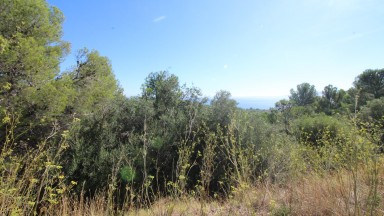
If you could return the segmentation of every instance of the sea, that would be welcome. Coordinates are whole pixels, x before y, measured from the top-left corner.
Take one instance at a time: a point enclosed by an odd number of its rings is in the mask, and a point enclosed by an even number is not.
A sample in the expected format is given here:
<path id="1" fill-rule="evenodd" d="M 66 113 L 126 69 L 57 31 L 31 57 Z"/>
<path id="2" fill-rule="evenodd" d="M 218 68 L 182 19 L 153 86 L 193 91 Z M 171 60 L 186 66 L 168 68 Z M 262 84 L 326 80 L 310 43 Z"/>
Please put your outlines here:
<path id="1" fill-rule="evenodd" d="M 269 110 L 269 109 L 274 107 L 276 102 L 277 102 L 282 99 L 284 99 L 284 97 L 233 97 L 233 99 L 237 101 L 238 105 L 236 105 L 240 108 L 247 109 L 252 109 Z"/>

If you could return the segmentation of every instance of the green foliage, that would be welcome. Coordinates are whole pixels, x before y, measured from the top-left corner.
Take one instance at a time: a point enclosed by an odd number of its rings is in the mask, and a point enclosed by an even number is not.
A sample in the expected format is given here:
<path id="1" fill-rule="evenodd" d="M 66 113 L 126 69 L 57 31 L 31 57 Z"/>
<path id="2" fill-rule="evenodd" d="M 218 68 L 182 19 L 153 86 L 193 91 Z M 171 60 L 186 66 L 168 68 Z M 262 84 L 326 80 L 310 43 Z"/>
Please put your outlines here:
<path id="1" fill-rule="evenodd" d="M 78 189 L 79 191 L 84 188 L 87 192 L 94 192 L 99 188 L 107 185 L 109 179 L 112 174 L 112 168 L 119 162 L 122 166 L 129 164 L 130 160 L 137 156 L 139 150 L 136 143 L 131 143 L 138 140 L 137 136 L 130 136 L 130 132 L 134 130 L 133 125 L 128 125 L 124 123 L 134 120 L 130 114 L 132 107 L 124 97 L 118 97 L 112 100 L 101 109 L 97 111 L 97 115 L 89 115 L 81 119 L 77 119 L 74 123 L 69 133 L 68 141 L 70 144 L 69 148 L 63 160 L 68 161 L 65 170 L 71 178 L 79 182 Z"/>
<path id="2" fill-rule="evenodd" d="M 382 98 L 375 99 L 370 101 L 368 101 L 367 105 L 362 107 L 359 113 L 359 118 L 366 122 L 379 122 L 383 119 L 384 113 L 384 97 L 380 97 Z"/>
<path id="3" fill-rule="evenodd" d="M 227 91 L 222 90 L 218 92 L 217 92 L 211 102 L 211 114 L 210 118 L 211 122 L 211 127 L 215 127 L 219 124 L 220 126 L 224 128 L 230 124 L 231 122 L 232 117 L 236 109 L 237 102 L 235 100 L 231 99 L 231 93 Z"/>
<path id="4" fill-rule="evenodd" d="M 357 77 L 354 83 L 355 88 L 359 90 L 362 96 L 361 100 L 362 99 L 365 102 L 370 99 L 377 98 L 384 96 L 384 69 L 380 69 L 373 70 L 369 69 L 367 70 L 366 70 L 361 74 Z"/>
<path id="5" fill-rule="evenodd" d="M 136 177 L 136 173 L 134 169 L 130 166 L 123 166 L 120 170 L 120 175 L 122 180 L 126 182 L 133 182 Z"/>
<path id="6" fill-rule="evenodd" d="M 345 125 L 342 125 L 338 119 L 331 117 L 323 115 L 319 115 L 312 117 L 308 117 L 310 116 L 300 118 L 295 121 L 295 134 L 298 140 L 302 142 L 310 144 L 315 146 L 319 146 L 323 145 L 322 140 L 323 136 L 327 135 L 332 138 L 336 138 Z"/>
<path id="7" fill-rule="evenodd" d="M 276 116 L 277 120 L 283 123 L 285 131 L 288 135 L 290 132 L 290 127 L 293 116 L 292 112 L 291 112 L 293 105 L 290 101 L 283 99 L 277 102 L 276 101 L 275 107 L 279 113 L 279 114 L 281 114 Z"/>
<path id="8" fill-rule="evenodd" d="M 6 0 L 1 2 L 0 18 L 1 22 L 0 26 L 2 50 L 0 54 L 0 65 L 2 69 L 0 73 L 0 85 L 3 86 L 9 82 L 10 88 L 1 95 L 8 100 L 2 100 L 2 106 L 12 109 L 18 109 L 22 111 L 34 106 L 44 109 L 48 106 L 51 110 L 58 111 L 63 110 L 63 106 L 56 107 L 58 110 L 51 108 L 58 100 L 50 101 L 42 101 L 40 97 L 43 93 L 46 97 L 48 92 L 53 93 L 58 90 L 53 79 L 59 75 L 59 64 L 62 57 L 68 52 L 69 44 L 65 42 L 61 41 L 63 16 L 61 12 L 56 8 L 49 7 L 47 3 L 43 0 L 33 1 L 18 0 L 14 1 Z M 57 97 L 61 96 L 65 97 L 65 95 L 57 95 Z"/>
<path id="9" fill-rule="evenodd" d="M 19 116 L 19 123 L 14 132 L 19 135 L 15 139 L 20 145 L 15 150 L 20 153 L 25 153 L 26 146 L 36 147 L 40 141 L 49 136 L 52 130 L 57 130 L 59 122 L 58 118 L 63 113 L 67 106 L 73 99 L 73 89 L 71 89 L 72 81 L 66 77 L 59 79 L 60 76 L 59 65 L 62 59 L 69 51 L 69 43 L 61 41 L 62 31 L 63 14 L 56 8 L 49 6 L 46 1 L 40 0 L 34 1 L 18 0 L 14 1 L 6 0 L 0 2 L 0 40 L 1 44 L 0 61 L 0 107 L 9 113 L 15 114 Z M 4 125 L 0 125 L 0 142 L 4 143 L 5 131 Z M 56 135 L 54 139 L 59 139 Z"/>
<path id="10" fill-rule="evenodd" d="M 153 100 L 157 118 L 169 111 L 176 106 L 182 95 L 179 84 L 178 79 L 175 75 L 170 74 L 166 71 L 162 71 L 155 73 L 150 73 L 147 77 L 142 87 L 142 97 L 148 100 Z"/>
<path id="11" fill-rule="evenodd" d="M 379 148 L 380 146 L 380 151 L 383 152 L 384 150 L 383 148 L 384 144 L 384 97 L 381 97 L 381 98 L 368 101 L 368 104 L 365 106 L 363 106 L 357 116 L 358 116 L 359 119 L 358 126 L 367 131 L 372 136 L 368 136 L 371 138 L 372 142 L 376 143 Z"/>
<path id="12" fill-rule="evenodd" d="M 275 103 L 275 110 L 280 111 L 275 113 L 276 117 L 275 117 L 277 121 L 283 123 L 286 134 L 292 134 L 292 124 L 294 120 L 302 116 L 310 116 L 314 115 L 314 107 L 309 105 L 305 106 L 297 106 L 291 101 L 289 101 L 284 99 L 279 101 Z"/>
<path id="13" fill-rule="evenodd" d="M 275 108 L 271 108 L 269 111 L 269 113 L 267 115 L 268 122 L 272 124 L 276 124 L 278 121 L 278 114 L 279 114 L 277 109 Z"/>
<path id="14" fill-rule="evenodd" d="M 297 86 L 297 90 L 291 89 L 290 92 L 291 94 L 289 98 L 292 101 L 297 105 L 300 106 L 304 106 L 309 105 L 315 102 L 315 101 L 317 94 L 315 87 L 316 86 L 311 85 L 308 83 L 303 83 L 298 85 Z"/>
<path id="15" fill-rule="evenodd" d="M 343 100 L 347 93 L 343 90 L 341 89 L 339 90 L 338 88 L 331 85 L 327 85 L 324 89 L 322 93 L 322 96 L 319 101 L 319 106 L 318 108 L 320 112 L 323 112 L 328 115 L 331 115 L 341 110 Z"/>
<path id="16" fill-rule="evenodd" d="M 112 71 L 112 67 L 108 58 L 102 56 L 96 51 L 90 51 L 85 48 L 78 51 L 77 61 L 77 65 L 76 69 L 68 74 L 73 80 L 73 87 L 76 91 L 76 95 L 73 106 L 75 112 L 86 114 L 87 113 L 93 112 L 109 100 L 114 98 L 119 92 L 119 87 Z"/>

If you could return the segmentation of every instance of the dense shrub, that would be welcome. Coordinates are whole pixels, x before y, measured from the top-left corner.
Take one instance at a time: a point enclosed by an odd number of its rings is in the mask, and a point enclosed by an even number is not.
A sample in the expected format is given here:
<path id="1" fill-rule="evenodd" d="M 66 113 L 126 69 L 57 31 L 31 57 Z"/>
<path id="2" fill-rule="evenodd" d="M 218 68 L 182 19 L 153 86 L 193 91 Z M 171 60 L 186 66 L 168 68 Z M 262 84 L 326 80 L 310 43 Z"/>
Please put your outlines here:
<path id="1" fill-rule="evenodd" d="M 294 124 L 295 126 L 294 133 L 297 139 L 301 142 L 309 144 L 315 146 L 319 146 L 323 145 L 322 140 L 323 137 L 326 136 L 330 138 L 337 138 L 340 132 L 346 125 L 341 123 L 339 120 L 334 117 L 323 115 L 317 115 L 313 117 L 304 116 L 296 120 Z"/>

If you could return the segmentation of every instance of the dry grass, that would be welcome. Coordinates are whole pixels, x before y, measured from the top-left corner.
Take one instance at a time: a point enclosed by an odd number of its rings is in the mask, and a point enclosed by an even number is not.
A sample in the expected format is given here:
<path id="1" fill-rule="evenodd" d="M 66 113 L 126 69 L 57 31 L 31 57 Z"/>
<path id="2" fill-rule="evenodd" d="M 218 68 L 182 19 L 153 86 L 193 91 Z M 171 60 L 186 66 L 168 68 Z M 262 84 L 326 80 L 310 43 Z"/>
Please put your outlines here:
<path id="1" fill-rule="evenodd" d="M 168 198 L 160 198 L 148 208 L 144 208 L 136 209 L 127 204 L 119 207 L 114 206 L 108 200 L 108 192 L 101 193 L 92 199 L 86 199 L 82 196 L 74 198 L 73 196 L 67 194 L 58 200 L 58 204 L 52 205 L 47 208 L 43 207 L 36 213 L 42 215 L 142 215 L 257 215 L 384 215 L 384 160 L 378 161 L 378 175 L 374 177 L 377 181 L 376 204 L 374 208 L 370 205 L 374 187 L 372 187 L 372 170 L 362 166 L 358 168 L 358 173 L 354 176 L 352 171 L 344 170 L 337 172 L 327 173 L 320 175 L 316 173 L 309 174 L 295 179 L 282 184 L 272 183 L 268 181 L 261 182 L 251 186 L 244 184 L 239 188 L 233 190 L 229 198 L 222 200 L 212 200 L 208 201 L 192 196 L 174 199 Z M 0 206 L 13 206 L 4 194 L 0 193 L 2 202 L 0 202 Z M 1 212 L 14 212 L 9 209 L 1 209 Z M 356 197 L 355 199 L 354 186 L 356 182 Z"/>
<path id="2" fill-rule="evenodd" d="M 282 185 L 267 182 L 259 183 L 254 186 L 241 188 L 234 191 L 230 198 L 220 201 L 205 201 L 192 197 L 187 197 L 175 199 L 167 198 L 162 198 L 158 200 L 149 208 L 134 209 L 134 208 L 123 207 L 112 209 L 108 204 L 107 198 L 106 194 L 101 194 L 92 199 L 72 199 L 65 196 L 55 208 L 43 209 L 40 213 L 44 215 L 135 215 L 206 215 L 354 215 L 355 200 L 353 191 L 354 179 L 349 171 L 345 171 L 320 176 L 316 174 L 311 174 Z M 362 168 L 359 172 L 356 180 L 358 186 L 357 190 L 358 210 L 360 215 L 370 215 L 368 201 L 370 188 L 370 182 L 366 171 Z M 380 168 L 379 182 L 377 190 L 380 199 L 376 209 L 373 215 L 384 215 L 384 174 L 383 170 L 384 164 Z"/>
<path id="3" fill-rule="evenodd" d="M 224 204 L 230 213 L 234 209 L 247 209 L 244 211 L 253 213 L 257 215 L 267 215 L 272 213 L 278 215 L 290 214 L 291 215 L 353 215 L 355 206 L 354 199 L 353 186 L 354 180 L 350 172 L 344 171 L 339 173 L 329 174 L 324 176 L 310 175 L 291 182 L 286 185 L 279 185 L 266 183 L 260 184 L 248 190 L 242 192 Z M 359 214 L 364 215 L 369 215 L 369 192 L 371 188 L 369 184 L 369 180 L 363 169 L 359 174 L 357 180 L 357 203 Z M 384 215 L 384 186 L 383 184 L 384 180 L 383 169 L 381 169 L 381 175 L 379 176 L 378 193 L 379 200 L 376 211 L 374 211 L 374 215 Z"/>
<path id="4" fill-rule="evenodd" d="M 165 199 L 158 200 L 150 209 L 136 211 L 135 214 L 140 215 L 243 215 L 355 215 L 354 209 L 355 205 L 354 201 L 353 184 L 354 180 L 350 172 L 343 171 L 336 173 L 320 176 L 315 174 L 306 176 L 291 182 L 285 185 L 281 185 L 266 183 L 261 183 L 255 186 L 236 191 L 230 199 L 222 202 L 215 201 L 202 203 L 198 200 L 193 198 L 187 198 L 175 200 Z M 360 215 L 370 215 L 369 206 L 368 207 L 370 186 L 364 169 L 358 175 L 357 183 L 358 187 L 357 189 L 358 210 Z M 378 196 L 380 199 L 376 209 L 373 215 L 384 215 L 384 179 L 383 170 L 381 169 L 378 188 Z"/>

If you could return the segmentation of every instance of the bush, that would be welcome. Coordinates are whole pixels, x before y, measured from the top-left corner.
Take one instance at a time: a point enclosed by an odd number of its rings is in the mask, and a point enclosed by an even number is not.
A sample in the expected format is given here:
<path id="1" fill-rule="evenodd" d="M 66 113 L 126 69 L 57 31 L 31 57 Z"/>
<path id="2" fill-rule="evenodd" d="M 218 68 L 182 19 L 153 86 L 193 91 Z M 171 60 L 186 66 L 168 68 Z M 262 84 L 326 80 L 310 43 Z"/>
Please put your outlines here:
<path id="1" fill-rule="evenodd" d="M 322 140 L 326 136 L 327 138 L 336 139 L 338 138 L 341 131 L 347 125 L 342 125 L 339 120 L 333 117 L 328 116 L 321 114 L 323 115 L 319 115 L 312 117 L 302 117 L 296 120 L 294 124 L 294 133 L 297 139 L 302 143 L 309 144 L 316 147 L 320 147 L 324 144 Z"/>

